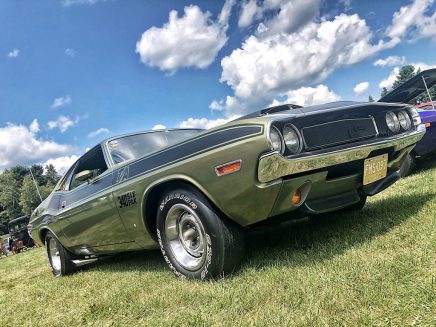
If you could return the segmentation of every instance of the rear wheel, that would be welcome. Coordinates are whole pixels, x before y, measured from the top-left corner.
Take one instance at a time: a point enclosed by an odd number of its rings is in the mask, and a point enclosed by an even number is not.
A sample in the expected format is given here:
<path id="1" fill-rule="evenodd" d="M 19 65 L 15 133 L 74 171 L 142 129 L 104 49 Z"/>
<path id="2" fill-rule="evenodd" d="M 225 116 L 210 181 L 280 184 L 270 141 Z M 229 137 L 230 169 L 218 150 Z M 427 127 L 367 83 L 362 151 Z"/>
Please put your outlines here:
<path id="1" fill-rule="evenodd" d="M 52 232 L 48 232 L 45 238 L 46 252 L 47 252 L 48 260 L 54 276 L 62 276 L 70 274 L 74 272 L 76 268 L 72 261 L 72 256 L 62 245 L 56 238 Z"/>
<path id="2" fill-rule="evenodd" d="M 183 278 L 209 279 L 224 276 L 233 272 L 240 261 L 244 250 L 243 232 L 239 226 L 223 217 L 217 211 L 203 195 L 193 189 L 181 188 L 165 192 L 161 199 L 157 214 L 157 232 L 159 244 L 165 260 L 176 275 Z"/>

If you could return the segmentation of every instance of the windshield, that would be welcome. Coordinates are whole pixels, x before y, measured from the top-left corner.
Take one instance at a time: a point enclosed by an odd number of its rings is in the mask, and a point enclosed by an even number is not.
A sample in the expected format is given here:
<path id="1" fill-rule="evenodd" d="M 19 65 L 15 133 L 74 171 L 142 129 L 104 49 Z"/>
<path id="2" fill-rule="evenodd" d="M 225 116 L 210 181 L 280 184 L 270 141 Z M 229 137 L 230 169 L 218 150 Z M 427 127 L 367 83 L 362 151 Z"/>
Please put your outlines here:
<path id="1" fill-rule="evenodd" d="M 132 135 L 118 138 L 108 142 L 108 149 L 115 165 L 124 161 L 140 158 L 149 154 L 177 143 L 194 136 L 202 130 L 187 130 L 176 130 L 153 132 Z"/>

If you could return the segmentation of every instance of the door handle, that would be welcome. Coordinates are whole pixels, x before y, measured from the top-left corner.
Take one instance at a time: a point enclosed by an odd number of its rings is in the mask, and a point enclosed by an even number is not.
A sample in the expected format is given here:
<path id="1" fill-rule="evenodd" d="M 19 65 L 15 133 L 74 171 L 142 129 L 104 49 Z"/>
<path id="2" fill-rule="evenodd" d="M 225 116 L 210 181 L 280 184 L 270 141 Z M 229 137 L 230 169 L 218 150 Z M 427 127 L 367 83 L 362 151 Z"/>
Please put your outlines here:
<path id="1" fill-rule="evenodd" d="M 62 201 L 61 206 L 61 207 L 63 210 L 66 206 L 66 201 Z"/>

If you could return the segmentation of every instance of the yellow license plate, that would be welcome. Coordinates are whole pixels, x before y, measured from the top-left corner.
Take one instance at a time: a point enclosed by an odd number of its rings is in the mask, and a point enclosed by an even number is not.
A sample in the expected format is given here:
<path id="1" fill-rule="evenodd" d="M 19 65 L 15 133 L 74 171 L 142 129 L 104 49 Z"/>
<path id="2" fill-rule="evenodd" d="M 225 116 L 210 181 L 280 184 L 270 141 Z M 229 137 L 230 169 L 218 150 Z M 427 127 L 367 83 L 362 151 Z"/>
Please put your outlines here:
<path id="1" fill-rule="evenodd" d="M 363 185 L 366 185 L 386 177 L 387 173 L 388 154 L 384 154 L 379 156 L 371 158 L 365 159 L 364 164 Z"/>

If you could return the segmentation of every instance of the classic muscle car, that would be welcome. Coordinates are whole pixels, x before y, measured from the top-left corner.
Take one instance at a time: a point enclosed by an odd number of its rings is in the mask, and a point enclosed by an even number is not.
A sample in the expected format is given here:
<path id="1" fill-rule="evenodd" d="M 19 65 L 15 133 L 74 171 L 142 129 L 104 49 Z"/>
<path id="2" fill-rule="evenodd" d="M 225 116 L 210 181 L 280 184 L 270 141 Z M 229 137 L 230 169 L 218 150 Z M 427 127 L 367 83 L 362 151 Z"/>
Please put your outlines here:
<path id="1" fill-rule="evenodd" d="M 115 137 L 105 140 L 84 154 L 62 178 L 52 193 L 33 213 L 30 226 L 33 237 L 38 243 L 45 244 L 50 265 L 55 276 L 70 274 L 78 266 L 98 259 L 102 255 L 131 250 L 160 248 L 165 261 L 176 275 L 183 278 L 215 278 L 232 272 L 240 261 L 244 250 L 243 229 L 264 222 L 288 219 L 345 209 L 362 209 L 368 196 L 373 196 L 393 184 L 399 177 L 398 170 L 405 157 L 426 132 L 415 107 L 406 104 L 337 102 L 304 108 L 294 105 L 282 105 L 261 110 L 210 130 L 182 129 L 170 129 L 129 134 Z"/>
<path id="2" fill-rule="evenodd" d="M 427 95 L 430 101 L 416 106 L 421 119 L 427 130 L 425 136 L 418 142 L 413 150 L 407 155 L 400 168 L 400 175 L 404 177 L 410 174 L 415 167 L 417 158 L 424 157 L 436 151 L 436 101 L 432 102 L 431 96 L 428 90 L 431 86 L 431 81 L 436 77 L 435 69 L 424 71 L 403 84 L 378 101 L 399 102 L 407 103 L 412 100 L 417 96 L 423 93 Z"/>

